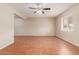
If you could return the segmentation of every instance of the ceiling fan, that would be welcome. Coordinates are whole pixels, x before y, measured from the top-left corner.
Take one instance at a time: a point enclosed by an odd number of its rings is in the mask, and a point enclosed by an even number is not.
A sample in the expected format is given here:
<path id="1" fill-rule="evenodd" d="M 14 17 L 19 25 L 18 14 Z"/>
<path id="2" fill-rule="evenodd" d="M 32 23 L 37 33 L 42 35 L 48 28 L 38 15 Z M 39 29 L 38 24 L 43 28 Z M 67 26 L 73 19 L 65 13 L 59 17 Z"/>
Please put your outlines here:
<path id="1" fill-rule="evenodd" d="M 29 7 L 29 9 L 35 9 L 37 11 L 34 11 L 34 13 L 43 14 L 45 13 L 44 10 L 51 10 L 51 8 L 43 8 L 43 5 L 41 3 L 37 3 L 36 6 L 37 7 Z"/>

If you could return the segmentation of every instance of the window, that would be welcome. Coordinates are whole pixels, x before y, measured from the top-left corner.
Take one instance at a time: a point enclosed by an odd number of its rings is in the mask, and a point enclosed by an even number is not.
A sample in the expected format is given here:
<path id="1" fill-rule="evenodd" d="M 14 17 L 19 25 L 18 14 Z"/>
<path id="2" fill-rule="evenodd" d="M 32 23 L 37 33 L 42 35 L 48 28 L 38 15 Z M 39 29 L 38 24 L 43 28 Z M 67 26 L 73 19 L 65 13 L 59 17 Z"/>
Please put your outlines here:
<path id="1" fill-rule="evenodd" d="M 68 32 L 72 32 L 73 30 L 73 26 L 74 26 L 72 17 L 70 16 L 65 17 L 61 18 L 61 31 Z"/>

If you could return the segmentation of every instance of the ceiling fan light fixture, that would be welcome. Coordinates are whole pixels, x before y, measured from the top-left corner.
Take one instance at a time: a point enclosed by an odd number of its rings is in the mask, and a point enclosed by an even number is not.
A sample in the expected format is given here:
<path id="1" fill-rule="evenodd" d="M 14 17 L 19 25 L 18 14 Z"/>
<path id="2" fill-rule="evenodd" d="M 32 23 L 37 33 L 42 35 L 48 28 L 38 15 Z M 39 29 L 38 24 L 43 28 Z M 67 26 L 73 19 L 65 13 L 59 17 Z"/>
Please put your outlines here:
<path id="1" fill-rule="evenodd" d="M 38 10 L 33 13 L 40 14 L 44 14 L 44 11 L 40 10 Z"/>
<path id="2" fill-rule="evenodd" d="M 42 14 L 42 12 L 43 11 L 39 10 L 35 13 L 40 14 Z"/>

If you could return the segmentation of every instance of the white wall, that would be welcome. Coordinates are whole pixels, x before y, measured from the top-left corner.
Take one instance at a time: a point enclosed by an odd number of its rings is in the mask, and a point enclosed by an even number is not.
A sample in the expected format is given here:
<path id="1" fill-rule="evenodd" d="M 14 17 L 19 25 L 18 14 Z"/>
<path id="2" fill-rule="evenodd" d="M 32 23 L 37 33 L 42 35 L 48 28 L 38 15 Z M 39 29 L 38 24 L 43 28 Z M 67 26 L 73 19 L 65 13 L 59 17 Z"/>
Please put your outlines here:
<path id="1" fill-rule="evenodd" d="M 20 36 L 24 35 L 27 36 L 25 35 L 30 36 L 28 35 L 33 36 L 55 36 L 55 19 L 49 18 L 42 18 L 38 17 L 40 18 L 29 18 L 25 20 L 20 19 L 16 18 L 15 19 L 15 36 Z"/>
<path id="2" fill-rule="evenodd" d="M 57 36 L 75 45 L 79 47 L 79 4 L 75 6 L 70 9 L 59 16 L 56 20 L 56 36 Z M 64 20 L 66 16 L 69 16 L 67 15 L 72 15 L 72 18 L 74 26 L 74 31 L 72 32 L 64 32 L 60 30 L 61 26 L 60 23 L 61 25 L 61 21 L 62 17 Z"/>
<path id="3" fill-rule="evenodd" d="M 0 49 L 1 49 L 13 43 L 14 41 L 14 13 L 20 14 L 17 12 L 17 11 L 7 4 L 0 4 Z"/>

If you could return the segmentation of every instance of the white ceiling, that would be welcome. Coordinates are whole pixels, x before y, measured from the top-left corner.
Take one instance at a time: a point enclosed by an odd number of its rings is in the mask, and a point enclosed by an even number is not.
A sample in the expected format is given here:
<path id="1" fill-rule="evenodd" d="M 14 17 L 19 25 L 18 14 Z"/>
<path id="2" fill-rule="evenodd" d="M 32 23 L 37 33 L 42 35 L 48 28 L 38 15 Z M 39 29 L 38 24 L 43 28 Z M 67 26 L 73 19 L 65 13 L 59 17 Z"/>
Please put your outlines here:
<path id="1" fill-rule="evenodd" d="M 27 7 L 35 7 L 37 5 L 34 3 L 14 3 L 12 4 L 11 5 L 24 15 L 26 16 L 24 17 L 56 17 L 57 16 L 69 8 L 74 4 L 70 3 L 43 3 L 43 7 L 47 7 L 52 9 L 50 10 L 45 10 L 45 12 L 44 10 L 45 14 L 39 15 L 40 14 L 36 14 L 32 13 L 36 10 L 30 9 Z"/>

